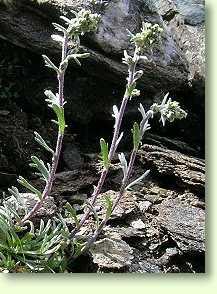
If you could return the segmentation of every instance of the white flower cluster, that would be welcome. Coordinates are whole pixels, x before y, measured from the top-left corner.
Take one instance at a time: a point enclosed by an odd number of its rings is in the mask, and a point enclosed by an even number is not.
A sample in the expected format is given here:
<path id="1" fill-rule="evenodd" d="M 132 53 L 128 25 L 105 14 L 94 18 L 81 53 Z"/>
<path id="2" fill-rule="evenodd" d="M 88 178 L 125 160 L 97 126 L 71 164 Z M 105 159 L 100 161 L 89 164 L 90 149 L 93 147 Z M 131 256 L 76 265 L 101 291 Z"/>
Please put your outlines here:
<path id="1" fill-rule="evenodd" d="M 180 106 L 178 101 L 172 101 L 171 97 L 167 100 L 169 93 L 167 93 L 164 98 L 161 104 L 154 103 L 151 107 L 151 109 L 155 115 L 155 113 L 160 113 L 161 115 L 161 120 L 164 127 L 166 121 L 172 122 L 177 119 L 182 120 L 180 119 L 186 118 L 187 114 Z"/>
<path id="2" fill-rule="evenodd" d="M 158 39 L 163 31 L 163 29 L 157 24 L 152 25 L 151 23 L 143 22 L 142 24 L 142 28 L 141 32 L 134 34 L 136 35 L 131 34 L 131 42 L 135 44 L 137 48 L 141 51 L 150 46 Z"/>

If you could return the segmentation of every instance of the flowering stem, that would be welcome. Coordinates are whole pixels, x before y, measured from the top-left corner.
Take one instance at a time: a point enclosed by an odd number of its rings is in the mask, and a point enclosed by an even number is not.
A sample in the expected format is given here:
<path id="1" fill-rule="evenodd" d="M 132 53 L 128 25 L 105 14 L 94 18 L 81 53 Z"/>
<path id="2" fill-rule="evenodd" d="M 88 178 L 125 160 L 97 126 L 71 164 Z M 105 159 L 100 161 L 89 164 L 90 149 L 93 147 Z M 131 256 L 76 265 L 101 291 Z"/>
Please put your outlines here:
<path id="1" fill-rule="evenodd" d="M 52 164 L 50 170 L 48 179 L 45 187 L 43 191 L 41 199 L 37 201 L 37 202 L 33 208 L 24 217 L 21 221 L 21 224 L 30 219 L 34 216 L 41 207 L 44 200 L 47 198 L 51 191 L 55 177 L 56 172 L 62 147 L 62 144 L 64 136 L 64 132 L 62 132 L 59 127 L 59 129 L 58 134 L 55 151 L 53 154 L 52 160 Z M 65 70 L 61 70 L 57 75 L 58 83 L 59 84 L 58 89 L 59 98 L 60 106 L 63 107 L 64 105 L 64 88 Z M 65 32 L 62 47 L 62 55 L 61 62 L 63 62 L 66 58 L 67 54 L 68 42 L 68 36 Z"/>
<path id="2" fill-rule="evenodd" d="M 132 85 L 134 81 L 137 62 L 138 64 L 139 57 L 137 49 L 136 49 L 134 53 L 134 61 L 129 67 L 128 72 L 129 74 L 127 79 L 128 83 L 127 84 L 125 93 L 121 104 L 117 121 L 116 120 L 115 125 L 111 146 L 109 152 L 109 162 L 111 162 L 115 154 L 116 149 L 117 147 L 117 143 L 120 133 L 121 126 L 126 107 L 129 100 L 131 99 L 132 95 L 130 95 L 128 90 Z M 91 207 L 92 205 L 93 207 L 95 203 L 99 194 L 100 194 L 105 181 L 108 174 L 109 168 L 103 168 L 97 185 L 92 195 Z M 91 211 L 92 210 L 88 207 L 86 212 L 81 219 L 79 223 L 73 231 L 71 232 L 70 237 L 73 238 L 78 231 L 89 217 Z"/>

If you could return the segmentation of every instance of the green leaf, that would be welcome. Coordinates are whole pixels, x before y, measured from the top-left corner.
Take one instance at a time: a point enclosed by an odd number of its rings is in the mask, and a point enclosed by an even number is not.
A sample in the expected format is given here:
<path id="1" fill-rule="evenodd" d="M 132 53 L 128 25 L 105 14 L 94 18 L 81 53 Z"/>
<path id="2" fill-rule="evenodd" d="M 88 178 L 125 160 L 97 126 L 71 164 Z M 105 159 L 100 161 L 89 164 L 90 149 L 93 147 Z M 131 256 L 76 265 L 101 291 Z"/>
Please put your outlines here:
<path id="1" fill-rule="evenodd" d="M 76 210 L 72 207 L 70 203 L 67 202 L 65 205 L 65 207 L 67 211 L 73 219 L 75 222 L 77 228 L 79 224 L 79 219 L 78 221 Z"/>
<path id="2" fill-rule="evenodd" d="M 61 134 L 64 134 L 65 126 L 66 128 L 65 119 L 64 112 L 64 108 L 55 104 L 54 105 L 53 103 L 52 108 L 56 114 L 58 121 L 59 131 L 60 129 Z"/>
<path id="3" fill-rule="evenodd" d="M 30 163 L 30 166 L 35 168 L 39 170 L 40 173 L 47 183 L 49 176 L 49 171 L 42 160 L 35 156 L 31 156 L 31 160 L 32 158 L 33 163 Z"/>
<path id="4" fill-rule="evenodd" d="M 136 83 L 131 83 L 133 84 L 128 85 L 127 89 L 127 93 L 129 97 L 131 97 L 136 86 Z"/>
<path id="5" fill-rule="evenodd" d="M 137 150 L 141 142 L 141 137 L 139 124 L 136 122 L 134 122 L 133 129 L 132 128 L 133 140 L 134 150 Z"/>
<path id="6" fill-rule="evenodd" d="M 112 212 L 113 204 L 113 200 L 112 200 L 110 195 L 105 195 L 104 200 L 105 200 L 106 214 L 106 218 L 109 218 L 111 216 Z"/>
<path id="7" fill-rule="evenodd" d="M 41 200 L 42 196 L 42 193 L 30 184 L 26 179 L 21 176 L 19 176 L 18 180 L 17 178 L 18 183 L 19 183 L 26 188 L 37 195 Z"/>
<path id="8" fill-rule="evenodd" d="M 54 122 L 58 124 L 61 134 L 64 134 L 64 131 L 66 126 L 65 122 L 64 109 L 59 103 L 59 99 L 58 94 L 53 94 L 52 91 L 48 90 L 47 89 L 44 93 L 48 98 L 45 100 L 48 102 L 48 106 L 52 108 L 55 113 L 57 117 L 58 122 L 54 121 Z"/>
<path id="9" fill-rule="evenodd" d="M 83 247 L 84 249 L 85 243 L 81 241 L 80 241 L 74 241 L 74 257 L 78 256 L 81 254 Z"/>
<path id="10" fill-rule="evenodd" d="M 54 152 L 47 144 L 43 138 L 35 131 L 34 133 L 35 137 L 35 141 L 41 145 L 43 147 L 49 152 L 53 154 Z"/>
<path id="11" fill-rule="evenodd" d="M 103 138 L 101 138 L 100 141 L 101 153 L 101 157 L 104 168 L 108 169 L 110 162 L 109 163 L 109 158 L 108 143 L 107 144 Z"/>

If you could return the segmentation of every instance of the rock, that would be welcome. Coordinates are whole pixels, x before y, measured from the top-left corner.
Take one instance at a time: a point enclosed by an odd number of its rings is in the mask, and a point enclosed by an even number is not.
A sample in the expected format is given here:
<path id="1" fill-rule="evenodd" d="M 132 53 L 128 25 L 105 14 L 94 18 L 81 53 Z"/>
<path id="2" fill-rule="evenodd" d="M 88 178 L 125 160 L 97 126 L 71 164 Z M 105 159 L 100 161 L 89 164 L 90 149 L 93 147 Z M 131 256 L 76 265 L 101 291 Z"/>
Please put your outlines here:
<path id="1" fill-rule="evenodd" d="M 173 191 L 168 188 L 169 189 L 165 189 L 156 184 L 152 182 L 148 182 L 139 189 L 139 195 L 136 197 L 141 200 L 143 200 L 142 201 L 138 203 L 138 205 L 144 201 L 147 206 L 148 204 L 151 208 L 153 204 L 157 204 L 162 202 L 165 198 L 170 197 L 177 197 L 177 192 L 173 190 Z M 139 208 L 142 213 L 142 207 L 139 207 Z"/>
<path id="2" fill-rule="evenodd" d="M 56 204 L 55 203 L 53 197 L 49 196 L 50 197 L 47 197 L 40 209 L 37 212 L 34 217 L 35 218 L 41 218 L 46 217 L 44 218 L 49 218 L 53 216 L 57 210 Z M 38 198 L 35 194 L 31 193 L 20 193 L 21 196 L 25 206 L 26 206 L 27 210 L 29 211 L 34 207 L 38 200 Z M 7 202 L 12 204 L 13 206 L 14 198 L 15 197 L 11 197 L 7 199 Z"/>
<path id="3" fill-rule="evenodd" d="M 99 4 L 92 10 L 102 13 L 102 20 L 97 34 L 90 34 L 82 39 L 83 47 L 91 52 L 91 57 L 83 61 L 81 69 L 75 68 L 76 65 L 72 63 L 67 74 L 65 97 L 67 101 L 66 110 L 66 120 L 69 126 L 69 132 L 74 132 L 74 125 L 79 124 L 80 131 L 85 138 L 92 135 L 96 136 L 95 129 L 99 130 L 100 134 L 112 128 L 113 120 L 111 116 L 112 105 L 119 104 L 124 91 L 125 78 L 127 73 L 126 68 L 121 62 L 122 53 L 125 48 L 131 49 L 127 38 L 126 27 L 135 32 L 140 28 L 142 20 L 157 22 L 166 28 L 162 46 L 153 50 L 153 59 L 156 63 L 141 64 L 145 73 L 139 87 L 141 91 L 141 97 L 132 101 L 126 111 L 127 121 L 138 116 L 137 106 L 140 102 L 148 107 L 157 96 L 161 100 L 164 94 L 169 91 L 191 115 L 191 120 L 175 125 L 174 129 L 170 128 L 163 132 L 165 137 L 178 137 L 180 142 L 160 142 L 161 147 L 169 144 L 169 148 L 182 152 L 187 151 L 189 155 L 197 156 L 201 149 L 203 154 L 204 130 L 204 76 L 205 72 L 204 51 L 204 23 L 193 26 L 184 23 L 180 10 L 177 6 L 177 1 L 165 0 L 158 1 L 126 0 L 112 1 L 102 8 Z M 21 98 L 15 101 L 23 105 L 31 112 L 38 112 L 38 116 L 44 121 L 50 113 L 45 112 L 43 89 L 56 88 L 56 82 L 48 69 L 44 68 L 42 59 L 38 54 L 45 53 L 58 63 L 60 50 L 51 40 L 50 35 L 53 31 L 51 24 L 52 21 L 58 22 L 60 13 L 67 14 L 71 8 L 79 9 L 81 3 L 90 7 L 90 1 L 72 1 L 62 2 L 49 0 L 39 6 L 32 1 L 17 1 L 12 9 L 0 9 L 0 26 L 1 32 L 0 36 L 7 40 L 27 49 L 22 51 L 29 53 L 17 64 L 13 65 L 13 68 L 23 68 L 27 72 L 21 80 L 22 74 L 18 73 L 11 81 L 18 79 L 18 84 L 22 85 Z M 18 57 L 22 56 L 21 48 L 13 47 L 11 51 L 16 52 L 19 48 Z M 176 15 L 169 20 L 164 17 L 176 11 Z M 148 143 L 156 145 L 155 139 L 159 142 L 159 138 L 152 138 Z M 153 131 L 162 136 L 162 131 L 153 127 Z M 6 57 L 10 59 L 7 50 L 2 49 L 2 53 L 7 52 Z M 192 86 L 188 85 L 188 79 L 192 79 Z M 34 61 L 32 65 L 27 64 L 30 59 Z M 27 50 L 36 51 L 34 55 Z M 188 146 L 181 141 L 188 141 Z M 202 132 L 197 132 L 199 126 Z M 1 75 L 5 77 L 5 70 Z M 7 88 L 7 81 L 3 87 Z M 124 27 L 119 25 L 125 23 Z M 7 62 L 3 67 L 7 67 Z"/>
<path id="4" fill-rule="evenodd" d="M 100 268 L 111 268 L 115 269 L 116 268 L 120 269 L 120 268 L 129 266 L 131 263 L 132 258 L 133 260 L 133 254 L 132 256 L 133 251 L 131 247 L 125 242 L 123 240 L 117 239 L 111 239 L 105 238 L 103 239 L 95 242 L 91 248 L 90 247 L 90 252 L 93 257 L 93 262 L 97 264 Z"/>
<path id="5" fill-rule="evenodd" d="M 83 160 L 80 153 L 79 149 L 76 146 L 69 144 L 67 145 L 66 145 L 63 151 L 63 159 L 65 164 L 70 171 L 75 170 L 81 168 L 82 164 L 83 164 Z"/>
<path id="6" fill-rule="evenodd" d="M 140 250 L 135 249 L 134 252 L 134 259 L 133 259 L 128 271 L 130 272 L 143 273 L 162 273 L 163 271 L 161 265 L 159 265 L 158 260 L 146 256 L 144 252 L 138 251 Z"/>
<path id="7" fill-rule="evenodd" d="M 196 157 L 200 157 L 200 152 L 194 148 L 193 148 L 182 140 L 173 139 L 165 137 L 155 134 L 151 133 L 147 133 L 145 140 L 146 144 L 153 145 L 164 148 L 168 148 L 182 153 L 188 155 L 194 156 Z"/>
<path id="8" fill-rule="evenodd" d="M 151 207 L 152 203 L 153 202 L 147 201 L 140 201 L 139 203 L 138 201 L 138 206 L 139 210 L 143 213 L 145 212 Z"/>
<path id="9" fill-rule="evenodd" d="M 130 267 L 129 272 L 144 273 L 162 273 L 162 271 L 158 264 L 157 264 L 155 260 L 151 260 L 151 259 L 149 260 L 142 260 L 138 262 L 136 262 Z"/>
<path id="10" fill-rule="evenodd" d="M 139 151 L 140 161 L 150 168 L 157 173 L 162 177 L 167 180 L 167 182 L 171 179 L 174 185 L 183 188 L 187 188 L 193 191 L 198 192 L 204 198 L 205 178 L 205 165 L 204 160 L 199 159 L 189 156 L 184 155 L 176 151 L 165 149 L 155 146 L 147 145 L 143 145 L 142 149 Z"/>
<path id="11" fill-rule="evenodd" d="M 20 173 L 23 169 L 26 174 L 26 170 L 31 170 L 28 164 L 27 157 L 29 159 L 32 154 L 37 155 L 43 160 L 48 157 L 44 150 L 38 148 L 38 144 L 35 143 L 33 130 L 29 128 L 29 122 L 27 114 L 23 112 L 14 105 L 14 110 L 11 114 L 4 117 L 0 116 L 0 142 L 1 146 L 0 151 L 0 169 L 2 173 L 14 174 L 15 177 L 18 172 Z M 44 127 L 40 126 L 39 131 L 42 135 L 43 133 L 48 134 Z"/>
<path id="12" fill-rule="evenodd" d="M 118 226 L 115 227 L 111 226 L 106 226 L 103 231 L 104 235 L 109 238 L 113 238 L 115 237 L 122 238 L 125 240 L 130 239 L 134 237 L 139 238 L 145 237 L 145 235 L 144 231 L 141 230 L 134 227 L 128 226 L 130 227 L 122 226 L 124 227 Z"/>
<path id="13" fill-rule="evenodd" d="M 74 195 L 81 194 L 86 194 L 85 191 L 89 191 L 93 189 L 93 184 L 97 181 L 98 177 L 99 176 L 95 174 L 91 171 L 93 170 L 85 169 L 87 170 L 78 170 L 62 172 L 56 174 L 56 180 L 54 184 L 54 188 L 52 193 L 50 194 L 54 197 L 62 199 L 63 197 L 68 200 L 74 196 Z"/>
<path id="14" fill-rule="evenodd" d="M 184 19 L 185 23 L 190 25 L 193 26 L 199 25 L 204 23 L 205 21 L 205 1 L 203 0 L 189 0 L 175 0 L 174 2 L 176 3 L 178 12 L 184 17 Z"/>
<path id="15" fill-rule="evenodd" d="M 157 23 L 164 27 L 165 32 L 161 46 L 161 48 L 155 49 L 152 58 L 156 63 L 144 64 L 140 66 L 144 69 L 145 74 L 141 81 L 147 90 L 154 92 L 160 88 L 165 88 L 170 89 L 180 87 L 187 82 L 187 65 L 184 57 L 181 51 L 176 45 L 173 39 L 170 35 L 160 16 L 157 11 L 153 10 L 153 6 L 149 1 L 144 3 L 140 0 L 127 1 L 123 0 L 116 1 L 112 0 L 104 8 L 99 10 L 102 14 L 101 21 L 97 34 L 89 34 L 83 41 L 84 47 L 90 51 L 91 56 L 88 60 L 83 62 L 83 68 L 92 74 L 102 77 L 102 71 L 104 78 L 118 82 L 124 81 L 127 71 L 126 67 L 120 63 L 120 58 L 123 54 L 123 50 L 129 48 L 129 39 L 126 28 L 133 32 L 137 31 L 141 24 L 141 20 Z M 59 53 L 59 47 L 54 43 L 50 37 L 53 30 L 51 25 L 52 21 L 58 21 L 59 14 L 69 14 L 70 10 L 78 10 L 82 7 L 91 8 L 97 12 L 97 7 L 91 5 L 88 0 L 60 2 L 56 0 L 54 1 L 47 1 L 39 6 L 33 2 L 21 1 L 17 1 L 12 9 L 2 9 L 0 12 L 0 19 L 1 37 L 10 41 L 17 45 L 34 51 L 38 53 L 46 52 L 52 54 Z M 93 73 L 93 64 L 95 68 Z"/>
<path id="16" fill-rule="evenodd" d="M 166 21 L 168 29 L 170 29 L 173 34 L 175 39 L 179 45 L 182 49 L 184 54 L 188 61 L 190 72 L 190 77 L 192 80 L 196 79 L 196 81 L 199 77 L 203 77 L 203 83 L 205 76 L 205 1 L 203 0 L 161 0 L 155 0 L 156 4 L 158 4 L 159 9 L 159 13 L 163 18 Z M 172 16 L 168 20 L 168 15 Z"/>
<path id="17" fill-rule="evenodd" d="M 142 229 L 146 228 L 146 226 L 142 220 L 140 219 L 136 220 L 134 220 L 131 222 L 131 226 L 134 228 L 138 229 Z"/>
<path id="18" fill-rule="evenodd" d="M 177 244 L 180 250 L 184 252 L 189 251 L 204 252 L 205 248 L 205 213 L 202 209 L 194 207 L 188 206 L 184 204 L 178 199 L 169 199 L 171 200 L 166 200 L 161 203 L 158 208 L 159 214 L 157 218 L 161 226 L 166 229 L 171 237 Z"/>
<path id="19" fill-rule="evenodd" d="M 175 247 L 171 247 L 173 248 L 167 248 L 165 252 L 157 261 L 160 265 L 166 265 L 170 262 L 171 258 L 172 258 L 180 254 L 179 250 Z"/>
<path id="20" fill-rule="evenodd" d="M 98 238 L 97 247 L 89 252 L 93 260 L 94 265 L 98 267 L 98 271 L 107 272 L 189 272 L 204 272 L 203 262 L 205 247 L 205 221 L 204 202 L 202 184 L 195 189 L 193 182 L 197 183 L 190 174 L 195 162 L 199 166 L 200 160 L 172 150 L 148 145 L 143 145 L 137 160 L 135 169 L 137 175 L 144 170 L 144 165 L 151 165 L 151 176 L 141 186 L 137 186 L 134 190 L 126 193 L 107 225 L 103 230 Z M 79 205 L 78 218 L 82 212 L 84 199 L 93 191 L 92 186 L 97 183 L 98 175 L 93 170 L 96 157 L 92 158 L 84 170 L 76 170 L 57 174 L 55 187 L 52 193 L 60 210 L 67 199 L 73 205 Z M 75 237 L 85 241 L 95 232 L 95 221 L 92 213 L 80 231 Z M 109 190 L 99 195 L 95 207 L 100 219 L 105 215 L 104 197 L 109 195 L 114 202 L 119 192 Z M 185 183 L 182 179 L 181 170 L 188 171 L 189 179 Z M 165 181 L 165 173 L 175 172 L 176 182 L 173 176 Z M 74 226 L 73 219 L 66 219 L 67 223 L 72 229 Z M 204 172 L 201 164 L 198 174 Z M 107 188 L 111 183 L 106 183 Z M 155 165 L 159 166 L 159 172 Z M 86 190 L 85 194 L 80 192 Z M 161 164 L 164 159 L 165 163 Z M 167 164 L 171 163 L 172 167 Z"/>
<path id="21" fill-rule="evenodd" d="M 191 125 L 189 130 L 185 123 L 179 126 L 184 128 L 186 137 L 191 138 L 191 142 L 194 140 L 199 150 L 201 149 L 204 157 L 204 135 L 205 131 L 204 126 L 205 119 L 204 114 L 205 110 L 205 75 L 206 71 L 205 66 L 205 61 L 206 57 L 205 50 L 205 0 L 156 0 L 155 2 L 160 14 L 164 20 L 168 29 L 176 42 L 178 47 L 181 49 L 188 62 L 189 76 L 188 74 L 189 85 L 185 87 L 180 91 L 179 96 L 183 106 L 191 113 Z M 196 134 L 198 128 L 201 130 L 197 137 L 193 134 Z"/>
<path id="22" fill-rule="evenodd" d="M 17 181 L 17 176 L 16 174 L 12 174 L 4 173 L 0 172 L 0 182 L 2 187 L 8 187 L 14 185 Z M 1 159 L 0 157 L 0 161 L 1 163 Z"/>

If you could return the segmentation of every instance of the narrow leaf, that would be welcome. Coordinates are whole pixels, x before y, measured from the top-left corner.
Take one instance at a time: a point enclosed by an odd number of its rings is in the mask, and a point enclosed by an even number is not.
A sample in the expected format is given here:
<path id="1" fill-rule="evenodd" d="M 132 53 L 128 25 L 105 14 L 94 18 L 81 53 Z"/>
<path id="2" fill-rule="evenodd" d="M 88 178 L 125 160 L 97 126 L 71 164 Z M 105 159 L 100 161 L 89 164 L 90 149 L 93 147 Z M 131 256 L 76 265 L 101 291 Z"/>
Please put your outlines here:
<path id="1" fill-rule="evenodd" d="M 107 144 L 103 138 L 100 139 L 101 153 L 101 157 L 103 164 L 104 168 L 108 169 L 109 165 L 109 159 L 108 154 L 109 156 L 108 147 L 108 142 Z"/>
<path id="2" fill-rule="evenodd" d="M 61 36 L 57 34 L 52 34 L 51 37 L 53 40 L 61 44 L 64 42 L 64 38 Z"/>
<path id="3" fill-rule="evenodd" d="M 21 207 L 25 210 L 26 213 L 28 209 L 27 208 L 23 198 L 19 192 L 19 191 L 16 187 L 12 186 L 11 188 L 8 188 L 9 193 L 14 196 L 18 204 Z"/>
<path id="4" fill-rule="evenodd" d="M 64 112 L 64 108 L 55 104 L 54 105 L 53 103 L 52 108 L 56 114 L 58 120 L 58 124 L 61 134 L 63 134 L 66 127 L 65 120 Z"/>
<path id="5" fill-rule="evenodd" d="M 59 99 L 58 95 L 54 95 L 51 90 L 47 90 L 46 89 L 45 94 L 48 98 L 45 100 L 48 102 L 48 106 L 52 108 L 55 113 L 57 117 L 58 122 L 51 120 L 54 122 L 58 125 L 61 133 L 63 134 L 66 127 L 64 113 L 64 109 L 59 103 Z"/>
<path id="6" fill-rule="evenodd" d="M 11 188 L 8 188 L 9 193 L 15 197 L 16 199 L 21 196 L 20 195 L 19 191 L 16 187 L 12 186 Z"/>
<path id="7" fill-rule="evenodd" d="M 35 137 L 35 141 L 41 145 L 43 147 L 49 152 L 53 154 L 54 152 L 47 144 L 43 138 L 35 131 L 34 133 Z"/>
<path id="8" fill-rule="evenodd" d="M 135 122 L 133 126 L 132 132 L 133 136 L 133 140 L 134 150 L 137 150 L 140 144 L 141 140 L 140 128 L 137 122 Z"/>
<path id="9" fill-rule="evenodd" d="M 127 190 L 137 184 L 141 183 L 142 180 L 147 177 L 147 176 L 150 172 L 150 170 L 147 170 L 144 174 L 129 184 L 126 188 L 126 190 Z"/>
<path id="10" fill-rule="evenodd" d="M 67 24 L 71 24 L 72 22 L 70 19 L 64 16 L 60 16 L 60 18 L 64 20 L 66 23 Z"/>
<path id="11" fill-rule="evenodd" d="M 34 187 L 24 178 L 20 176 L 19 177 L 17 181 L 23 186 L 29 190 L 34 193 L 41 199 L 42 195 L 42 193 Z"/>
<path id="12" fill-rule="evenodd" d="M 46 181 L 48 181 L 49 176 L 49 172 L 47 168 L 42 160 L 35 156 L 31 156 L 31 158 L 33 162 L 33 163 L 30 164 L 30 166 L 35 168 L 38 169 L 41 174 Z"/>
<path id="13" fill-rule="evenodd" d="M 111 215 L 113 206 L 113 202 L 110 195 L 107 195 L 104 197 L 106 209 L 106 218 L 109 218 Z"/>
<path id="14" fill-rule="evenodd" d="M 59 32 L 67 33 L 67 30 L 62 26 L 56 23 L 52 23 L 56 30 L 61 31 Z"/>
<path id="15" fill-rule="evenodd" d="M 79 219 L 78 221 L 76 210 L 72 207 L 70 203 L 67 202 L 65 205 L 65 207 L 67 211 L 73 219 L 75 222 L 77 228 L 79 224 Z"/>
<path id="16" fill-rule="evenodd" d="M 46 100 L 45 98 L 45 101 L 51 104 L 52 106 L 52 104 L 56 104 L 59 105 L 59 98 L 57 94 L 56 95 L 50 90 L 45 90 L 45 91 L 44 93 L 47 98 Z"/>
<path id="17" fill-rule="evenodd" d="M 52 69 L 58 73 L 59 73 L 59 70 L 54 64 L 46 55 L 42 55 L 43 58 L 45 62 L 45 66 L 46 66 Z"/>
<path id="18" fill-rule="evenodd" d="M 44 224 L 45 226 L 43 219 L 40 220 L 40 225 L 38 233 L 38 235 L 41 235 L 44 229 Z"/>
<path id="19" fill-rule="evenodd" d="M 122 153 L 118 155 L 120 161 L 121 167 L 123 171 L 124 176 L 123 181 L 124 181 L 127 175 L 128 167 L 127 161 L 125 157 L 124 153 Z"/>

